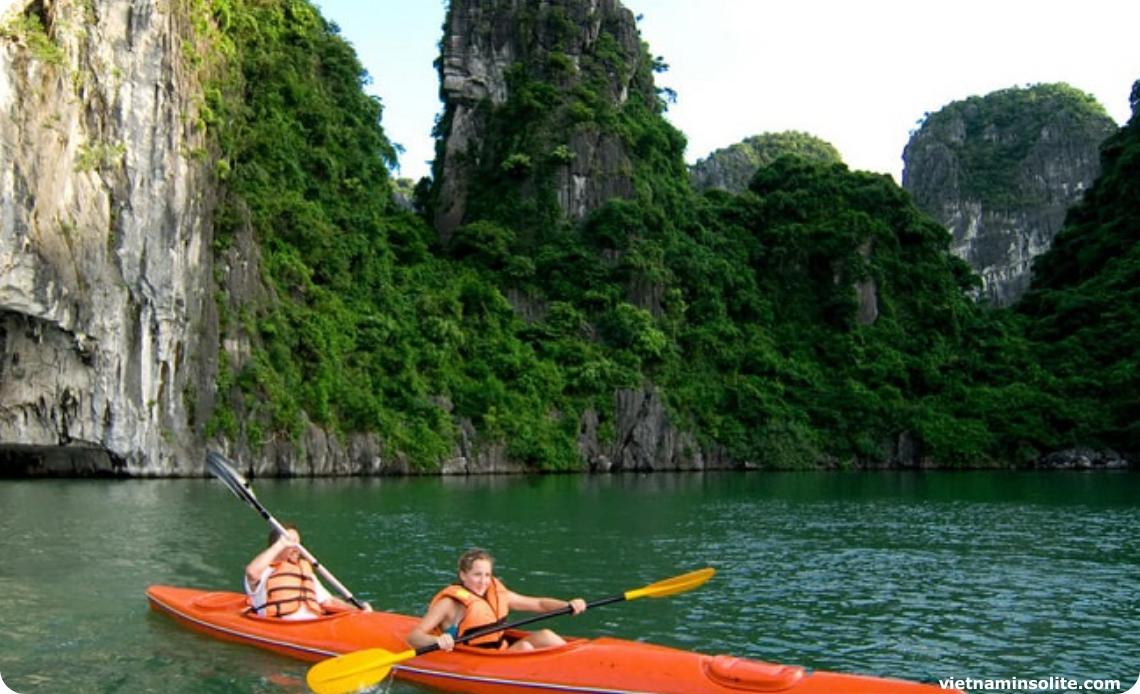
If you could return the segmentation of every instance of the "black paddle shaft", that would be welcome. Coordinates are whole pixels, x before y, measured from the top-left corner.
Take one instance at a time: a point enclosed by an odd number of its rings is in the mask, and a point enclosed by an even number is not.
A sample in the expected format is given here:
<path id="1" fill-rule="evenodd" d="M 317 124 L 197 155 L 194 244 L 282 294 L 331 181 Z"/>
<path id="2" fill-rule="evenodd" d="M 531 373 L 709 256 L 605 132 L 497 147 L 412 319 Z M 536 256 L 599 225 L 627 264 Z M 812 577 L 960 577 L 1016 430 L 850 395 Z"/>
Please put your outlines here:
<path id="1" fill-rule="evenodd" d="M 573 613 L 573 608 L 569 605 L 561 609 L 533 615 L 501 625 L 492 625 L 478 629 L 454 640 L 457 645 L 490 634 L 519 627 L 536 622 Z M 587 602 L 587 609 L 625 600 L 625 593 Z M 420 647 L 415 650 L 416 656 L 439 650 L 440 646 L 436 643 Z"/>

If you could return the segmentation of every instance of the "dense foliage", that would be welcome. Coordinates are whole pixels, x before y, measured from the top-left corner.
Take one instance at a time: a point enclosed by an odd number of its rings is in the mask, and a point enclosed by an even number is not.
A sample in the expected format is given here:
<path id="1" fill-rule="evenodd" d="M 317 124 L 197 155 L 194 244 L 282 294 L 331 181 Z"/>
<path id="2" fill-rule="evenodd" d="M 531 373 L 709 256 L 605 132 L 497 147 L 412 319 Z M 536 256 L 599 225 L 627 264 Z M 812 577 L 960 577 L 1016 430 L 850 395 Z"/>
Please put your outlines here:
<path id="1" fill-rule="evenodd" d="M 738 193 L 747 189 L 748 183 L 757 169 L 769 165 L 782 156 L 795 155 L 822 163 L 842 163 L 842 157 L 833 145 L 810 134 L 796 131 L 783 131 L 751 136 L 742 141 L 715 151 L 695 163 L 691 168 L 692 185 L 699 191 L 717 188 Z"/>
<path id="2" fill-rule="evenodd" d="M 1080 438 L 1087 442 L 1131 452 L 1140 451 L 1140 243 L 1140 118 L 1136 117 L 1140 100 L 1140 82 L 1135 83 L 1131 94 L 1132 120 L 1103 144 L 1102 151 L 1102 175 L 1080 204 L 1070 210 L 1064 230 L 1055 238 L 1051 251 L 1035 263 L 1033 288 L 1018 307 L 1021 314 L 1029 318 L 1029 331 L 1042 365 L 1057 377 L 1057 388 L 1080 415 Z"/>
<path id="3" fill-rule="evenodd" d="M 710 195 L 703 206 L 702 222 L 685 236 L 712 240 L 720 256 L 738 259 L 711 272 L 693 262 L 700 251 L 686 250 L 676 256 L 693 270 L 690 302 L 703 308 L 688 321 L 683 340 L 689 361 L 710 367 L 709 380 L 720 385 L 714 400 L 697 396 L 692 399 L 723 443 L 732 443 L 733 452 L 761 463 L 797 466 L 829 458 L 844 462 L 886 461 L 899 454 L 899 436 L 906 433 L 919 456 L 947 465 L 979 465 L 1025 458 L 1046 444 L 1043 430 L 1004 438 L 1003 432 L 1023 428 L 1019 418 L 1040 416 L 1034 399 L 1034 369 L 1022 359 L 1016 332 L 1006 316 L 982 308 L 965 298 L 977 280 L 962 262 L 948 254 L 949 234 L 919 211 L 888 176 L 849 172 L 843 164 L 821 165 L 801 159 L 783 158 L 757 172 L 747 196 Z M 680 393 L 693 384 L 682 376 L 676 384 Z"/>
<path id="4" fill-rule="evenodd" d="M 785 155 L 759 170 L 746 193 L 691 192 L 682 158 L 685 138 L 665 122 L 650 72 L 661 65 L 646 55 L 635 81 L 643 95 L 616 109 L 588 76 L 566 95 L 543 80 L 561 65 L 554 51 L 545 61 L 519 64 L 509 100 L 488 139 L 487 170 L 471 180 L 471 218 L 443 250 L 423 219 L 394 206 L 388 168 L 396 156 L 381 127 L 382 104 L 362 92 L 365 74 L 349 46 L 306 0 L 212 0 L 200 32 L 231 68 L 211 80 L 208 123 L 221 147 L 225 195 L 215 220 L 219 265 L 234 257 L 237 240 L 250 229 L 257 240 L 267 299 L 219 294 L 224 332 L 249 334 L 254 353 L 247 363 L 222 370 L 220 390 L 232 394 L 215 415 L 213 433 L 258 445 L 270 436 L 295 439 L 310 422 L 334 433 L 373 432 L 416 465 L 431 467 L 455 450 L 461 425 L 470 424 L 478 443 L 502 442 L 513 459 L 544 470 L 580 467 L 575 438 L 583 411 L 599 412 L 603 438 L 612 437 L 615 390 L 660 388 L 678 424 L 743 462 L 778 468 L 888 461 L 903 452 L 942 466 L 1017 463 L 1079 439 L 1088 419 L 1069 415 L 1062 402 L 1073 378 L 1041 369 L 1023 337 L 1022 316 L 983 309 L 965 298 L 977 280 L 949 254 L 947 232 L 921 214 L 889 177 L 850 172 L 844 165 Z M 567 151 L 555 146 L 562 128 L 592 128 L 617 135 L 634 152 L 635 196 L 611 201 L 578 225 L 563 219 L 543 182 Z M 615 65 L 604 26 L 596 59 L 599 70 Z M 1052 274 L 1083 273 L 1058 266 Z"/>
<path id="5" fill-rule="evenodd" d="M 246 225 L 255 229 L 265 282 L 274 298 L 266 303 L 222 296 L 223 315 L 231 318 L 230 330 L 243 328 L 253 335 L 254 355 L 236 374 L 222 373 L 222 388 L 236 387 L 244 396 L 239 412 L 223 407 L 214 419 L 219 434 L 246 437 L 255 447 L 268 436 L 296 437 L 309 420 L 334 431 L 367 430 L 383 432 L 396 446 L 431 457 L 449 450 L 452 424 L 427 399 L 438 390 L 424 383 L 424 374 L 453 356 L 426 343 L 447 311 L 449 298 L 424 295 L 415 288 L 440 284 L 445 295 L 459 292 L 451 278 L 438 283 L 434 277 L 448 272 L 429 263 L 425 229 L 419 220 L 393 209 L 388 169 L 396 154 L 380 127 L 381 103 L 363 93 L 364 71 L 352 50 L 307 2 L 249 3 L 213 2 L 213 15 L 222 30 L 216 40 L 228 49 L 231 71 L 217 80 L 213 108 L 219 115 L 214 126 L 223 151 L 226 195 L 214 221 L 218 254 L 225 254 Z"/>

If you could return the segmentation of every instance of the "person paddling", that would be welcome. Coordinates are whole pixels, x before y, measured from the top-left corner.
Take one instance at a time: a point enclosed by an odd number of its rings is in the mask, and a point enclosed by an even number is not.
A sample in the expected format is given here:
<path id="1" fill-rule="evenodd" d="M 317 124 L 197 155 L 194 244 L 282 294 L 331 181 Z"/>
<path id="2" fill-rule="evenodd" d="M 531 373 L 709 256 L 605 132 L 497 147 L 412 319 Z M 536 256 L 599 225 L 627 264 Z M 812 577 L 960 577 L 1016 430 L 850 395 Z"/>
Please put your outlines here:
<path id="1" fill-rule="evenodd" d="M 270 531 L 267 548 L 257 555 L 246 567 L 244 581 L 245 591 L 251 602 L 251 609 L 258 615 L 292 620 L 310 619 L 334 612 L 359 609 L 350 603 L 334 596 L 327 590 L 316 575 L 312 563 L 302 556 L 300 550 L 300 534 L 294 525 L 285 525 L 285 535 L 274 529 Z M 369 603 L 364 603 L 362 611 L 373 611 Z"/>
<path id="2" fill-rule="evenodd" d="M 433 599 L 428 610 L 407 636 L 407 643 L 416 648 L 434 645 L 445 651 L 451 651 L 455 645 L 455 639 L 480 628 L 504 623 L 511 609 L 528 612 L 549 612 L 569 608 L 575 616 L 586 610 L 587 602 L 579 597 L 568 601 L 549 597 L 532 597 L 513 592 L 493 575 L 494 559 L 483 549 L 471 549 L 460 557 L 458 567 L 458 583 L 444 588 Z M 467 641 L 471 646 L 504 650 L 526 650 L 564 645 L 566 640 L 549 629 L 543 629 L 513 641 L 508 640 L 504 632 L 495 632 Z"/>

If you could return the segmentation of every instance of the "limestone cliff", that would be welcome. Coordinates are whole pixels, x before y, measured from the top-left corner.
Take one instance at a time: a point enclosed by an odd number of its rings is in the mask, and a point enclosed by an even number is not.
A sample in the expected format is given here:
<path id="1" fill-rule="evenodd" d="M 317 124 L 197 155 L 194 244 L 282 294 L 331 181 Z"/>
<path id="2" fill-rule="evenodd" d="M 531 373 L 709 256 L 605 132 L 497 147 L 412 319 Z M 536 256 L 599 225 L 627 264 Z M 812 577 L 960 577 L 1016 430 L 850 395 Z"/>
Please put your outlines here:
<path id="1" fill-rule="evenodd" d="M 0 28 L 0 475 L 91 474 L 162 475 L 200 474 L 208 441 L 256 475 L 371 474 L 408 472 L 406 461 L 391 453 L 374 431 L 335 432 L 313 423 L 303 411 L 295 435 L 254 439 L 247 429 L 258 424 L 260 394 L 232 385 L 264 346 L 250 317 L 275 312 L 276 288 L 266 279 L 259 233 L 247 202 L 214 175 L 234 171 L 203 123 L 218 123 L 205 87 L 223 53 L 205 45 L 217 16 L 193 16 L 207 7 L 120 0 L 21 0 L 5 11 Z M 520 3 L 453 2 L 441 77 L 450 108 L 440 175 L 448 202 L 442 220 L 465 218 L 468 186 L 496 178 L 478 165 L 486 152 L 495 157 L 490 173 L 507 171 L 520 196 L 556 190 L 557 204 L 567 217 L 580 217 L 609 197 L 633 195 L 633 162 L 623 135 L 599 125 L 633 102 L 651 114 L 658 106 L 631 13 L 616 2 Z M 689 437 L 672 430 L 661 400 L 648 393 L 616 393 L 621 440 L 602 444 L 587 412 L 579 436 L 583 458 L 597 467 L 640 470 L 702 467 L 706 462 Z M 517 74 L 519 56 L 533 68 L 536 57 L 561 75 L 558 93 L 575 93 L 592 101 L 553 111 L 559 124 L 579 117 L 577 128 L 530 131 L 537 137 L 524 143 L 483 136 L 510 121 L 483 119 L 488 106 L 520 107 L 510 85 L 543 90 L 540 69 L 529 83 Z M 522 469 L 501 446 L 481 440 L 468 421 L 458 421 L 461 434 L 444 473 L 512 472 Z M 220 410 L 237 423 L 233 431 L 206 430 Z M 215 216 L 228 219 L 223 236 Z M 282 11 L 304 14 L 295 4 Z"/>
<path id="2" fill-rule="evenodd" d="M 202 439 L 196 416 L 212 389 L 216 341 L 212 318 L 210 233 L 211 179 L 204 135 L 197 128 L 197 77 L 178 48 L 191 33 L 187 21 L 167 4 L 124 0 L 18 0 L 3 13 L 0 43 L 0 438 L 4 459 L 19 457 L 40 472 L 118 472 L 144 475 L 200 467 Z"/>
<path id="3" fill-rule="evenodd" d="M 578 220 L 610 198 L 634 196 L 633 167 L 627 140 L 610 123 L 613 113 L 632 100 L 643 100 L 651 108 L 656 97 L 651 80 L 644 80 L 647 70 L 633 14 L 616 0 L 453 0 L 448 9 L 440 63 L 441 95 L 446 105 L 437 144 L 435 225 L 445 242 L 461 224 L 480 217 L 480 210 L 472 210 L 474 197 L 512 195 L 555 199 L 562 215 Z M 488 192 L 499 186 L 505 193 Z"/>
<path id="4" fill-rule="evenodd" d="M 918 206 L 946 226 L 953 236 L 952 251 L 967 262 L 983 280 L 983 298 L 1003 307 L 1016 301 L 1030 285 L 1032 260 L 1047 250 L 1062 225 L 1068 208 L 1078 201 L 1100 172 L 1098 146 L 1117 126 L 1093 98 L 1063 84 L 1008 89 L 954 103 L 927 117 L 905 148 L 903 184 Z"/>
<path id="5" fill-rule="evenodd" d="M 663 119 L 664 105 L 651 74 L 662 66 L 645 52 L 633 13 L 617 0 L 451 0 L 445 23 L 439 70 L 444 113 L 437 128 L 437 158 L 434 164 L 433 222 L 445 246 L 462 226 L 487 219 L 516 229 L 522 239 L 564 226 L 572 227 L 612 199 L 636 199 L 659 204 L 684 182 L 684 137 Z M 596 413 L 588 409 L 578 423 L 578 452 L 585 465 L 594 470 L 677 470 L 733 465 L 697 444 L 694 434 L 679 430 L 669 417 L 661 394 L 649 386 L 643 391 L 620 390 L 614 395 L 615 441 L 601 441 Z M 470 450 L 465 436 L 456 457 L 444 465 L 446 472 L 461 473 L 506 469 L 509 465 L 499 449 Z M 659 313 L 659 287 L 647 282 L 630 288 L 631 302 Z M 541 298 L 508 291 L 516 311 L 532 320 L 546 311 Z"/>

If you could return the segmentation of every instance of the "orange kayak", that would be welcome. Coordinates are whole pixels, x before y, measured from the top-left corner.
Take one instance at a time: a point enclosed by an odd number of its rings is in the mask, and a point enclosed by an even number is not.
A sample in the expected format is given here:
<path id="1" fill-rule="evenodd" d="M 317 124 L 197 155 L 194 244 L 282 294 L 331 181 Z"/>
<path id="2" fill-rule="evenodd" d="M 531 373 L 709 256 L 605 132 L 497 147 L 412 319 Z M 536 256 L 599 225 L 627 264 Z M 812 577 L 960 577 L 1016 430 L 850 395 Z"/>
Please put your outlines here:
<path id="1" fill-rule="evenodd" d="M 525 652 L 498 652 L 459 645 L 450 653 L 436 651 L 407 660 L 393 667 L 393 676 L 434 689 L 469 694 L 532 694 L 539 692 L 586 694 L 745 694 L 752 692 L 803 694 L 947 694 L 940 686 L 914 683 L 901 680 L 807 670 L 803 667 L 765 663 L 724 655 L 709 655 L 639 642 L 604 637 L 595 639 L 569 638 L 566 646 Z M 244 594 L 152 585 L 147 591 L 150 607 L 192 629 L 223 640 L 252 645 L 305 661 L 317 661 L 359 650 L 379 648 L 397 653 L 409 649 L 404 639 L 418 618 L 386 612 L 344 612 L 311 620 L 291 621 L 248 615 Z"/>

